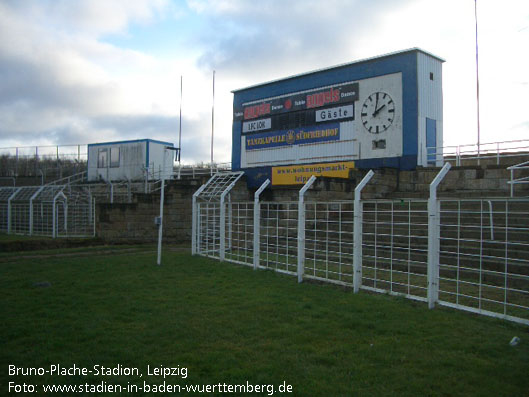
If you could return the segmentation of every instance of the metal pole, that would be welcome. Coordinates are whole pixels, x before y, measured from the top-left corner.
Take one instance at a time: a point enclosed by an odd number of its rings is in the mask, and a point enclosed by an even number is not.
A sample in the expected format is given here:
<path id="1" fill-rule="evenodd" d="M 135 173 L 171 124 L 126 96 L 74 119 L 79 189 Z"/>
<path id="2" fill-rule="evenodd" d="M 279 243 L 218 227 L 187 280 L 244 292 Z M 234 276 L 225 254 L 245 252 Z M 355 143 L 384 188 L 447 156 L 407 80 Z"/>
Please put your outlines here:
<path id="1" fill-rule="evenodd" d="M 354 293 L 358 292 L 362 283 L 362 233 L 363 211 L 361 199 L 361 192 L 365 186 L 371 179 L 374 175 L 374 173 L 371 169 L 357 186 L 356 185 L 354 196 L 354 223 L 353 227 L 354 231 L 353 236 L 353 263 L 354 277 L 353 279 Z"/>
<path id="2" fill-rule="evenodd" d="M 514 196 L 514 182 L 513 184 L 514 178 L 514 168 L 511 168 L 510 171 L 511 178 L 510 185 L 510 197 L 513 198 Z"/>
<path id="3" fill-rule="evenodd" d="M 157 265 L 161 265 L 161 254 L 162 242 L 163 220 L 163 214 L 164 196 L 165 182 L 165 178 L 162 177 L 161 193 L 160 204 L 160 212 L 158 236 L 158 244 L 157 261 Z"/>
<path id="4" fill-rule="evenodd" d="M 480 163 L 480 106 L 479 99 L 480 95 L 479 90 L 479 68 L 478 45 L 478 34 L 477 11 L 477 0 L 475 0 L 475 25 L 476 47 L 476 77 L 477 99 L 477 136 L 478 158 L 478 166 Z"/>
<path id="5" fill-rule="evenodd" d="M 21 189 L 20 187 L 15 189 L 8 199 L 7 210 L 7 233 L 11 235 L 12 229 L 12 218 L 13 220 L 12 211 L 12 205 L 11 203 L 13 199 Z"/>
<path id="6" fill-rule="evenodd" d="M 297 267 L 298 283 L 302 283 L 303 279 L 304 270 L 305 248 L 305 210 L 304 195 L 306 191 L 310 188 L 316 179 L 316 178 L 313 174 L 299 192 L 298 213 L 298 259 Z"/>
<path id="7" fill-rule="evenodd" d="M 213 153 L 214 141 L 214 111 L 215 91 L 215 69 L 213 72 L 213 91 L 212 110 L 212 124 L 211 143 L 211 176 L 213 173 L 213 165 L 214 157 Z"/>
<path id="8" fill-rule="evenodd" d="M 181 179 L 181 144 L 182 124 L 182 109 L 183 89 L 183 76 L 181 76 L 181 89 L 180 108 L 179 129 L 179 140 L 178 149 L 179 147 L 178 156 L 178 161 L 179 165 L 178 174 L 178 179 Z"/>
<path id="9" fill-rule="evenodd" d="M 430 196 L 428 200 L 428 256 L 427 271 L 428 287 L 427 294 L 428 306 L 431 310 L 435 305 L 438 300 L 439 292 L 439 258 L 440 236 L 440 204 L 437 198 L 437 188 L 447 174 L 451 167 L 450 163 L 446 163 L 430 185 Z"/>
<path id="10" fill-rule="evenodd" d="M 165 179 L 165 172 L 161 176 L 162 180 L 161 181 L 161 187 L 160 208 L 159 223 L 158 228 L 159 226 L 158 235 L 157 260 L 157 265 L 161 265 L 161 253 L 162 245 L 163 223 L 163 209 L 164 201 Z M 166 151 L 164 149 L 164 164 L 165 166 Z"/>
<path id="11" fill-rule="evenodd" d="M 260 203 L 259 199 L 260 195 L 265 188 L 270 184 L 270 180 L 268 178 L 255 193 L 254 196 L 254 236 L 253 259 L 253 265 L 254 271 L 259 266 L 260 250 Z"/>
<path id="12" fill-rule="evenodd" d="M 93 208 L 92 213 L 93 219 L 92 217 L 93 227 L 93 237 L 97 236 L 96 235 L 96 201 L 95 196 L 91 201 L 92 208 Z"/>

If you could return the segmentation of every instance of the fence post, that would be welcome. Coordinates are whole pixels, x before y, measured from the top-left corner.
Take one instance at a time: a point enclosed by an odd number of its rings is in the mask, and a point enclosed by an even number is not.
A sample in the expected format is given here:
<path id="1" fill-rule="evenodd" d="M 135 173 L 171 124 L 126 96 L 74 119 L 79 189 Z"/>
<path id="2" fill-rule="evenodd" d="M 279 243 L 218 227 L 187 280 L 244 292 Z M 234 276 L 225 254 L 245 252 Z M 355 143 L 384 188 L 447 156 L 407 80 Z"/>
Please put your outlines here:
<path id="1" fill-rule="evenodd" d="M 11 202 L 12 200 L 17 194 L 21 189 L 20 186 L 19 188 L 15 188 L 13 192 L 8 199 L 7 218 L 7 233 L 11 235 L 12 229 L 12 206 Z"/>
<path id="2" fill-rule="evenodd" d="M 33 201 L 41 192 L 44 188 L 44 186 L 41 186 L 31 197 L 29 201 L 29 235 L 31 236 L 33 233 L 34 216 L 33 213 Z"/>
<path id="3" fill-rule="evenodd" d="M 304 195 L 306 191 L 310 188 L 316 179 L 316 178 L 313 174 L 299 192 L 298 215 L 298 252 L 297 265 L 298 283 L 301 283 L 303 279 L 304 269 L 305 247 L 305 210 Z"/>
<path id="4" fill-rule="evenodd" d="M 63 192 L 61 191 L 54 196 L 52 204 L 52 238 L 57 238 L 58 236 L 58 221 L 57 204 L 57 200 L 60 195 L 64 200 L 68 200 L 67 199 Z M 65 210 L 63 204 L 63 211 Z M 66 213 L 65 211 L 65 215 L 66 217 Z"/>
<path id="5" fill-rule="evenodd" d="M 253 245 L 253 265 L 254 271 L 259 266 L 260 252 L 260 203 L 259 199 L 260 195 L 269 184 L 271 180 L 267 179 L 254 194 L 254 207 L 253 238 L 254 236 Z"/>
<path id="6" fill-rule="evenodd" d="M 203 184 L 192 196 L 192 255 L 198 254 L 197 245 L 197 235 L 199 223 L 199 215 L 197 202 L 197 198 L 200 194 L 205 188 L 207 184 Z"/>
<path id="7" fill-rule="evenodd" d="M 163 228 L 163 212 L 164 202 L 165 180 L 165 175 L 162 175 L 161 185 L 160 206 L 159 218 L 158 231 L 157 257 L 157 265 L 161 265 L 162 246 Z"/>
<path id="8" fill-rule="evenodd" d="M 64 219 L 64 230 L 67 237 L 68 235 L 68 205 L 67 198 L 68 197 L 64 196 L 65 200 L 63 203 Z"/>
<path id="9" fill-rule="evenodd" d="M 431 310 L 435 305 L 438 300 L 439 292 L 439 260 L 440 238 L 440 204 L 437 198 L 437 188 L 448 172 L 451 167 L 450 163 L 446 163 L 441 170 L 430 184 L 430 195 L 428 201 L 428 264 L 427 269 L 428 287 L 427 294 L 428 306 Z"/>
<path id="10" fill-rule="evenodd" d="M 353 234 L 354 241 L 353 242 L 353 269 L 354 275 L 353 279 L 354 293 L 358 292 L 362 283 L 362 237 L 363 229 L 362 225 L 363 221 L 363 204 L 361 201 L 361 192 L 374 175 L 374 171 L 370 170 L 356 187 L 354 193 L 354 209 L 353 213 L 354 217 Z"/>
<path id="11" fill-rule="evenodd" d="M 95 197 L 91 199 L 93 222 L 93 237 L 97 236 L 96 235 L 96 201 Z"/>
<path id="12" fill-rule="evenodd" d="M 233 217 L 233 210 L 231 200 L 231 194 L 227 194 L 228 201 L 227 199 L 228 211 L 228 235 L 227 237 L 228 245 L 227 249 L 230 250 L 232 249 L 232 245 Z"/>
<path id="13" fill-rule="evenodd" d="M 225 197 L 227 196 L 235 185 L 238 179 L 236 179 L 225 189 L 221 195 L 220 200 L 220 229 L 219 233 L 220 237 L 220 251 L 219 256 L 221 261 L 224 261 L 225 257 L 226 243 L 226 226 L 225 228 L 226 218 Z M 230 201 L 230 207 L 231 205 L 231 199 Z M 230 223 L 232 221 L 230 217 Z"/>

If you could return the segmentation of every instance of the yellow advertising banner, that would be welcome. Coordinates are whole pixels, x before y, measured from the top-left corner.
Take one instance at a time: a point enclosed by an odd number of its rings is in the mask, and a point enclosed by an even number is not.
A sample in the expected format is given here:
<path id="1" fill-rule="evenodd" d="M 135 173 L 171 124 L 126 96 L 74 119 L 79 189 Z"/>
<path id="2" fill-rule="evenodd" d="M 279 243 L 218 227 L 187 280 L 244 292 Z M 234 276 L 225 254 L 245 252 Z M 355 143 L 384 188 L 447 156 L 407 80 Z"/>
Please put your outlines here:
<path id="1" fill-rule="evenodd" d="M 288 166 L 272 167 L 272 185 L 286 185 L 303 184 L 313 175 L 317 177 L 322 176 L 340 178 L 348 178 L 350 169 L 354 169 L 354 161 L 348 162 L 324 163 Z"/>

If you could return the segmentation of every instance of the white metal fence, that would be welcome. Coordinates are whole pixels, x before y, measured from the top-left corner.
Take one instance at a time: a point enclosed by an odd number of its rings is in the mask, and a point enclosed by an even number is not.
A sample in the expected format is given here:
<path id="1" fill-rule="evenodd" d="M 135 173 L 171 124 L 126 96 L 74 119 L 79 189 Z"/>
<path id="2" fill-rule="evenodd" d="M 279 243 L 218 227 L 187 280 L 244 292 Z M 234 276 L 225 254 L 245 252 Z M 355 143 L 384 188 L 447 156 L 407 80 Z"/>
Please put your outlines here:
<path id="1" fill-rule="evenodd" d="M 505 316 L 520 318 L 528 318 L 527 313 L 529 302 L 529 200 L 494 199 L 492 200 L 441 200 L 440 219 L 439 303 L 450 307 L 462 307 L 471 311 L 485 313 L 499 313 Z"/>
<path id="2" fill-rule="evenodd" d="M 194 203 L 193 214 L 195 221 L 193 253 L 259 268 L 269 269 L 297 276 L 298 280 L 313 279 L 350 286 L 356 291 L 361 289 L 397 295 L 429 303 L 429 307 L 441 305 L 506 319 L 529 325 L 529 199 L 515 199 L 437 200 L 435 189 L 450 167 L 446 165 L 441 174 L 432 182 L 430 200 L 361 200 L 361 189 L 369 180 L 364 180 L 355 191 L 355 201 L 322 202 L 318 201 L 303 201 L 306 189 L 301 191 L 299 201 L 275 202 L 260 202 L 258 190 L 254 202 L 225 202 L 223 212 L 220 203 Z"/>
<path id="3" fill-rule="evenodd" d="M 363 257 L 362 284 L 364 288 L 376 291 L 386 291 L 395 294 L 426 301 L 428 285 L 427 273 L 428 261 L 428 217 L 427 200 L 411 200 L 407 199 L 394 201 L 380 200 L 363 201 L 363 233 L 362 237 Z"/>
<path id="4" fill-rule="evenodd" d="M 65 185 L 51 185 L 46 186 L 37 186 L 0 188 L 0 231 L 9 234 L 34 235 L 54 237 L 91 237 L 95 235 L 95 201 L 90 194 L 83 191 L 76 191 Z"/>

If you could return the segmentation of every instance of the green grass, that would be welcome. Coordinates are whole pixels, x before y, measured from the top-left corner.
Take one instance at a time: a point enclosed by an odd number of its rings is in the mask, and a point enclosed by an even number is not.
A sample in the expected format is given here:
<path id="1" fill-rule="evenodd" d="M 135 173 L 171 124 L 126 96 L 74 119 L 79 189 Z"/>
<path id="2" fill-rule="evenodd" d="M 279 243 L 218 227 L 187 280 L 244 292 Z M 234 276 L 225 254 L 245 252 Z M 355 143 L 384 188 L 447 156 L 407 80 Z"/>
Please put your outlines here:
<path id="1" fill-rule="evenodd" d="M 174 384 L 272 384 L 291 383 L 295 396 L 474 396 L 524 396 L 529 392 L 529 336 L 527 328 L 508 322 L 441 308 L 429 311 L 425 304 L 378 294 L 356 293 L 338 287 L 308 283 L 296 284 L 296 278 L 165 250 L 163 266 L 155 266 L 155 254 L 102 252 L 90 256 L 44 257 L 37 259 L 21 259 L 0 263 L 0 288 L 2 292 L 0 332 L 0 394 L 7 394 L 7 382 L 42 384 L 49 383 L 77 384 L 106 382 L 123 384 L 162 383 L 164 378 L 146 375 L 147 366 L 179 366 L 188 368 L 188 378 L 170 377 L 164 381 Z M 48 367 L 53 364 L 91 368 L 95 365 L 137 367 L 143 372 L 143 378 L 118 376 L 104 377 L 8 376 L 8 364 L 24 367 Z M 517 347 L 508 346 L 513 335 L 523 339 Z M 51 282 L 48 288 L 35 287 L 34 282 Z"/>

